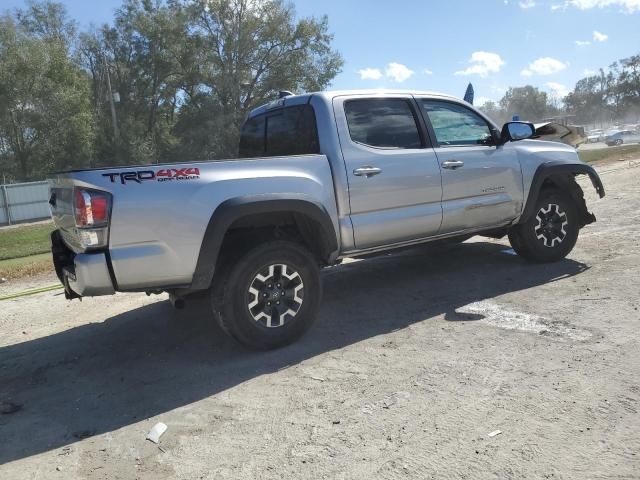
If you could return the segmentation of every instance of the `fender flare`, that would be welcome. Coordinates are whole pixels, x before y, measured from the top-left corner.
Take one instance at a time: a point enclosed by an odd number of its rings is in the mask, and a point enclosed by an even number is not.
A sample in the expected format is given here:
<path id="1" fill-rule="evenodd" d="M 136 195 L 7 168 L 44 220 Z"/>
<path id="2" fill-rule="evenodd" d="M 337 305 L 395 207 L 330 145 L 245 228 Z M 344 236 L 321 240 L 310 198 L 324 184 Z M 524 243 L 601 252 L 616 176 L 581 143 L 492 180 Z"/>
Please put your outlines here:
<path id="1" fill-rule="evenodd" d="M 535 205 L 545 180 L 551 177 L 566 177 L 584 174 L 588 175 L 594 187 L 600 198 L 605 197 L 605 189 L 599 176 L 593 167 L 589 165 L 580 163 L 572 164 L 554 161 L 550 161 L 542 164 L 538 167 L 533 177 L 525 207 L 518 223 L 523 223 L 530 219 L 534 213 Z"/>
<path id="2" fill-rule="evenodd" d="M 229 199 L 221 203 L 215 210 L 211 217 L 204 234 L 190 290 L 203 290 L 208 289 L 212 282 L 219 253 L 225 236 L 232 224 L 237 220 L 250 215 L 284 212 L 303 215 L 317 222 L 321 226 L 323 250 L 328 251 L 327 262 L 334 256 L 338 249 L 338 239 L 330 215 L 322 205 L 306 197 L 287 194 L 286 196 L 280 195 L 265 195 L 245 196 Z"/>

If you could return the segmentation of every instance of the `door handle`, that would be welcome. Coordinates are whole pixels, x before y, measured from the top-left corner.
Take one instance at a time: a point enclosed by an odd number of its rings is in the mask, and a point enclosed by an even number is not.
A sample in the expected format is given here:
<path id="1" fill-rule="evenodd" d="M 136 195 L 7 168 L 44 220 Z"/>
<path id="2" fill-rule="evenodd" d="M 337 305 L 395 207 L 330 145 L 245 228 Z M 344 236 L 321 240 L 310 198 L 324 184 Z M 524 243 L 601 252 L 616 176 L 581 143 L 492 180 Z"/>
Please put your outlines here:
<path id="1" fill-rule="evenodd" d="M 376 175 L 381 173 L 382 171 L 380 168 L 368 166 L 364 166 L 353 170 L 353 174 L 357 176 L 365 176 L 368 178 Z"/>
<path id="2" fill-rule="evenodd" d="M 442 167 L 447 169 L 451 169 L 454 170 L 460 168 L 464 166 L 464 162 L 463 161 L 455 160 L 447 160 L 442 163 Z"/>

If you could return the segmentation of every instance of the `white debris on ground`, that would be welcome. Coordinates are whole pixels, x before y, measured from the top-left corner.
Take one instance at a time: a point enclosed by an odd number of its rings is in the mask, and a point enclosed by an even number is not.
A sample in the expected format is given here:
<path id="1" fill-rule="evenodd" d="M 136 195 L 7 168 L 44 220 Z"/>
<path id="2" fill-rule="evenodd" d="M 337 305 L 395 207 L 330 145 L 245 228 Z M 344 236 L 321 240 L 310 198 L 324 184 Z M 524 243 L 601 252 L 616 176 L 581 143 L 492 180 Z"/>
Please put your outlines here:
<path id="1" fill-rule="evenodd" d="M 501 328 L 512 330 L 518 330 L 540 334 L 561 339 L 566 338 L 573 340 L 581 341 L 589 339 L 592 335 L 589 331 L 577 328 L 558 321 L 554 321 L 535 314 L 520 312 L 490 301 L 479 301 L 464 306 L 457 309 L 456 313 L 479 315 L 484 316 L 479 321 L 485 324 Z"/>
<path id="2" fill-rule="evenodd" d="M 147 435 L 146 439 L 156 444 L 158 444 L 161 436 L 165 433 L 167 429 L 167 425 L 159 421 L 158 423 L 154 425 Z"/>

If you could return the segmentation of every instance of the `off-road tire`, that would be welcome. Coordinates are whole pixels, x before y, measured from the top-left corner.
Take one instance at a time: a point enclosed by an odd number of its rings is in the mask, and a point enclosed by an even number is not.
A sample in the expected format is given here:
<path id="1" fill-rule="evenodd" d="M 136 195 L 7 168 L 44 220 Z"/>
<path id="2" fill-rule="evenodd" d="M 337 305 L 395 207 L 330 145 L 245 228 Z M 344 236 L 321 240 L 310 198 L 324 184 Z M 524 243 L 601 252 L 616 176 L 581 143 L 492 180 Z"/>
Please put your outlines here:
<path id="1" fill-rule="evenodd" d="M 284 240 L 273 240 L 254 247 L 237 257 L 214 282 L 211 292 L 212 307 L 223 330 L 240 343 L 252 349 L 267 350 L 283 347 L 293 342 L 305 333 L 314 323 L 322 299 L 322 285 L 317 262 L 311 253 L 301 245 L 295 242 Z"/>
<path id="2" fill-rule="evenodd" d="M 531 262 L 540 263 L 549 263 L 558 261 L 566 257 L 573 249 L 577 241 L 579 230 L 578 211 L 572 198 L 562 191 L 555 189 L 544 189 L 540 193 L 535 206 L 533 215 L 526 221 L 513 227 L 509 232 L 508 237 L 513 249 L 521 256 Z"/>

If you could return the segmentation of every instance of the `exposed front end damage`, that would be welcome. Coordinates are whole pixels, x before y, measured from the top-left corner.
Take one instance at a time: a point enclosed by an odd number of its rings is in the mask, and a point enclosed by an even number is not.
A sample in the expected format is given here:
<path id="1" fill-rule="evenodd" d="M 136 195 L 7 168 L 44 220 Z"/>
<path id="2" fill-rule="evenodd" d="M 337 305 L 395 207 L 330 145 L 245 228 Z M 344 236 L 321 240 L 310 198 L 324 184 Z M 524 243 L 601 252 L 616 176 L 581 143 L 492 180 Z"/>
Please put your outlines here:
<path id="1" fill-rule="evenodd" d="M 601 180 L 594 168 L 584 163 L 569 163 L 552 161 L 541 164 L 536 171 L 531 186 L 529 196 L 523 214 L 518 223 L 525 223 L 534 213 L 534 208 L 541 191 L 546 188 L 557 188 L 569 193 L 578 209 L 579 215 L 579 224 L 581 228 L 596 221 L 595 215 L 588 210 L 584 197 L 584 192 L 575 179 L 580 175 L 589 175 L 592 184 L 601 199 L 605 194 L 605 190 Z"/>
<path id="2" fill-rule="evenodd" d="M 596 221 L 596 217 L 593 213 L 589 212 L 584 197 L 584 193 L 582 189 L 575 179 L 574 175 L 568 175 L 564 177 L 552 178 L 551 181 L 559 187 L 568 192 L 574 201 L 579 213 L 579 227 L 581 228 Z"/>

